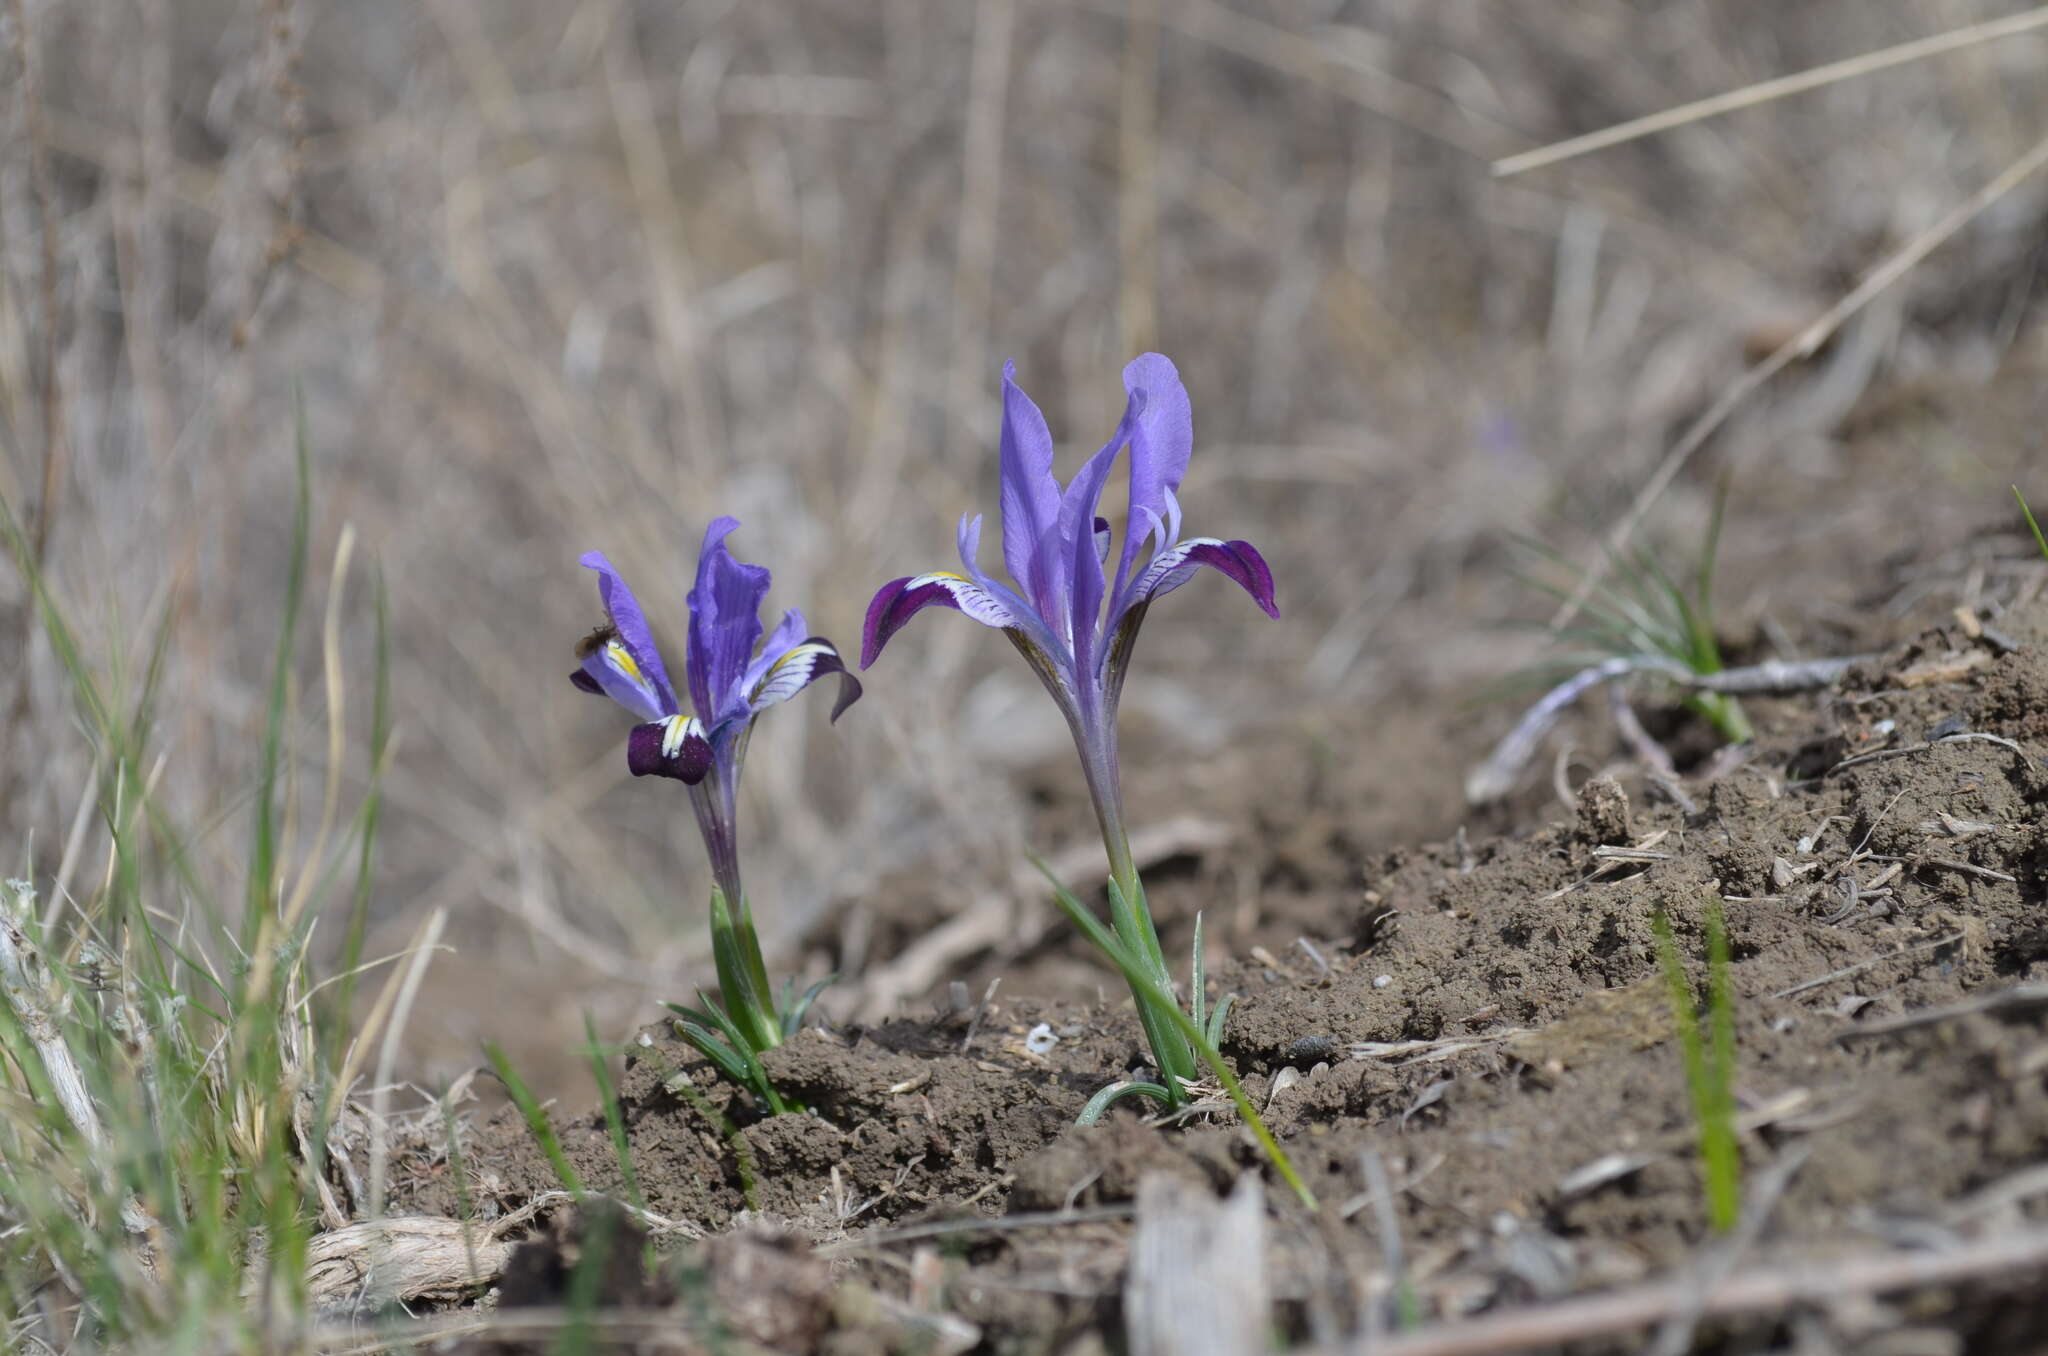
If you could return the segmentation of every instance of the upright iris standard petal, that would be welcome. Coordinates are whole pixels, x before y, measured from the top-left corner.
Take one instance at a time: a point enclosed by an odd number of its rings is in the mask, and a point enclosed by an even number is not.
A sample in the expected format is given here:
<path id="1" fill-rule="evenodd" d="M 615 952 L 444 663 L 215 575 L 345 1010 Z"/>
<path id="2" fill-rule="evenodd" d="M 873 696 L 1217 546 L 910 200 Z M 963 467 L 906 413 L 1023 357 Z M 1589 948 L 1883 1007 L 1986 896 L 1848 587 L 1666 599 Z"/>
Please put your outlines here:
<path id="1" fill-rule="evenodd" d="M 1176 530 L 1178 515 L 1172 499 L 1186 473 L 1192 449 L 1192 417 L 1190 400 L 1173 363 L 1161 354 L 1149 353 L 1132 360 L 1123 371 L 1124 386 L 1133 402 L 1142 399 L 1141 411 L 1131 438 L 1129 516 L 1117 577 L 1119 585 L 1129 576 L 1148 532 L 1156 532 L 1171 511 Z M 1168 549 L 1173 543 L 1170 536 L 1156 535 L 1155 551 Z"/>
<path id="2" fill-rule="evenodd" d="M 1128 441 L 1145 401 L 1142 394 L 1132 396 L 1115 433 L 1075 476 L 1063 494 L 1056 528 L 1058 543 L 1049 542 L 1042 549 L 1061 558 L 1058 605 L 1063 613 L 1054 629 L 1065 638 L 1077 669 L 1085 673 L 1097 648 L 1097 631 L 1106 581 L 1102 570 L 1106 554 L 1097 552 L 1096 509 L 1116 459 Z"/>
<path id="3" fill-rule="evenodd" d="M 693 704 L 699 717 L 714 726 L 736 711 L 733 700 L 742 691 L 742 680 L 761 637 L 759 610 L 772 582 L 768 569 L 738 561 L 723 542 L 740 525 L 732 517 L 721 517 L 710 523 L 705 535 L 695 584 L 687 599 L 690 615 L 686 667 Z"/>
<path id="4" fill-rule="evenodd" d="M 1053 474 L 1054 443 L 1041 411 L 1014 382 L 1015 363 L 1006 363 L 1003 372 L 1003 411 L 999 444 L 1000 500 L 1005 566 L 1027 596 L 1036 600 L 1041 583 L 1038 550 L 1041 541 L 1058 516 L 1061 490 Z"/>

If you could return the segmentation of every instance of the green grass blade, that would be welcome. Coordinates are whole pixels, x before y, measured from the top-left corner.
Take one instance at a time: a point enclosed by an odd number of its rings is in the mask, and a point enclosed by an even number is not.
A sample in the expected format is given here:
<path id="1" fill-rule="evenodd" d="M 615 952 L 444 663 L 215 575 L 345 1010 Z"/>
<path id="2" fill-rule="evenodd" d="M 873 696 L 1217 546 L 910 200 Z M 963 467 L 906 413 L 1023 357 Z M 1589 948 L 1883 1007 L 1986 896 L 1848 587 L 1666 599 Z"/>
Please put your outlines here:
<path id="1" fill-rule="evenodd" d="M 284 597 L 263 734 L 259 751 L 255 812 L 247 890 L 247 908 L 242 931 L 245 949 L 254 947 L 263 918 L 275 908 L 277 857 L 276 795 L 297 622 L 305 590 L 310 533 L 310 437 L 302 389 L 294 389 L 296 482 Z"/>
<path id="2" fill-rule="evenodd" d="M 808 987 L 802 995 L 791 1001 L 788 995 L 794 985 L 793 978 L 785 988 L 785 996 L 780 1020 L 785 1041 L 795 1036 L 812 1006 L 825 989 L 837 982 L 839 976 L 836 972 L 826 976 Z"/>
<path id="3" fill-rule="evenodd" d="M 583 1189 L 579 1177 L 569 1162 L 545 1111 L 529 1086 L 515 1071 L 501 1048 L 494 1042 L 487 1042 L 484 1047 L 487 1058 L 555 1172 L 564 1189 L 580 1194 Z"/>
<path id="4" fill-rule="evenodd" d="M 1117 1101 L 1134 1096 L 1148 1096 L 1172 1108 L 1178 1105 L 1165 1086 L 1148 1082 L 1115 1082 L 1104 1087 L 1091 1097 L 1074 1123 L 1077 1127 L 1092 1126 L 1099 1123 L 1101 1117 Z"/>
<path id="5" fill-rule="evenodd" d="M 2027 524 L 2044 558 L 2048 558 L 2048 538 L 2032 513 L 2028 504 L 2018 487 L 2014 485 L 2012 489 Z"/>
<path id="6" fill-rule="evenodd" d="M 645 1201 L 638 1182 L 621 1106 L 607 1063 L 607 1051 L 600 1045 L 593 1016 L 586 1010 L 584 1014 L 584 1023 L 588 1045 L 587 1049 L 603 1112 L 620 1168 L 623 1182 L 629 1201 L 644 1209 Z"/>
<path id="7" fill-rule="evenodd" d="M 1205 1031 L 1206 1039 L 1210 1045 L 1219 1047 L 1229 1010 L 1235 995 L 1227 993 L 1220 997 L 1210 1015 Z"/>
<path id="8" fill-rule="evenodd" d="M 1710 1225 L 1719 1233 L 1734 1228 L 1740 1212 L 1740 1163 L 1734 1125 L 1732 998 L 1727 995 L 1725 975 L 1718 1013 L 1712 1012 L 1715 982 L 1710 975 L 1710 1029 L 1726 1025 L 1725 1039 L 1717 1028 L 1713 1032 L 1714 1051 L 1711 1056 L 1670 920 L 1660 909 L 1651 919 L 1657 959 L 1665 981 L 1680 1042 L 1688 1088 L 1696 1120 L 1703 1192 Z M 1721 931 L 1720 948 L 1725 968 L 1726 942 L 1716 911 L 1710 915 L 1710 973 L 1713 931 Z"/>
<path id="9" fill-rule="evenodd" d="M 1703 1149 L 1712 1217 L 1723 1232 L 1734 1227 L 1741 1209 L 1741 1168 L 1736 1126 L 1737 1105 L 1735 1096 L 1736 1056 L 1731 954 L 1723 909 L 1719 896 L 1709 893 L 1705 921 L 1708 948 L 1707 1047 L 1709 1082 L 1714 1095 L 1711 1116 L 1703 1126 Z"/>
<path id="10" fill-rule="evenodd" d="M 338 1045 L 329 1062 L 339 1064 L 339 1043 L 347 1041 L 372 896 L 374 852 L 381 823 L 382 781 L 391 742 L 389 598 L 386 582 L 380 570 L 373 577 L 375 624 L 374 678 L 369 753 L 370 777 L 359 812 L 355 885 L 343 947 L 336 1018 L 333 1024 Z"/>

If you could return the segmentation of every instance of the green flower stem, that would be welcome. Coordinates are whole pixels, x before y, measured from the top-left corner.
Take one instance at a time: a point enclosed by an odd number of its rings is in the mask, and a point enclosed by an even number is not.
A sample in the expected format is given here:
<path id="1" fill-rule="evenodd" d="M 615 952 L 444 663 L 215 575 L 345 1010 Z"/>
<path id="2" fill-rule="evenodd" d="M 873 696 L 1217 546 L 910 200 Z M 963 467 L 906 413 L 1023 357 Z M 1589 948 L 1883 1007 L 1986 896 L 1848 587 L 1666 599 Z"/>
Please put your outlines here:
<path id="1" fill-rule="evenodd" d="M 1168 997 L 1163 1009 L 1152 999 L 1134 991 L 1134 1000 L 1173 1107 L 1185 1103 L 1184 1082 L 1193 1081 L 1198 1072 L 1195 1052 L 1171 1018 L 1180 1011 L 1172 996 L 1171 983 L 1140 883 L 1133 892 L 1126 892 L 1113 877 L 1108 884 L 1111 907 L 1111 925 L 1119 941 L 1143 966 L 1155 990 Z"/>
<path id="2" fill-rule="evenodd" d="M 1318 1202 L 1260 1116 L 1226 1062 L 1189 1015 L 1181 1010 L 1170 989 L 1152 978 L 1147 961 L 1134 952 L 1052 874 L 1043 861 L 1033 857 L 1034 863 L 1053 886 L 1057 903 L 1086 937 L 1123 973 L 1143 1018 L 1148 1012 L 1172 1028 L 1184 1044 L 1212 1069 L 1275 1169 L 1311 1211 L 1318 1209 Z M 1112 879 L 1112 902 L 1122 894 Z M 1175 1089 L 1184 1099 L 1185 1089 Z"/>
<path id="3" fill-rule="evenodd" d="M 750 910 L 743 896 L 735 912 L 722 889 L 714 886 L 711 897 L 710 917 L 715 964 L 725 1010 L 754 1052 L 777 1047 L 782 1041 L 781 1025 Z"/>

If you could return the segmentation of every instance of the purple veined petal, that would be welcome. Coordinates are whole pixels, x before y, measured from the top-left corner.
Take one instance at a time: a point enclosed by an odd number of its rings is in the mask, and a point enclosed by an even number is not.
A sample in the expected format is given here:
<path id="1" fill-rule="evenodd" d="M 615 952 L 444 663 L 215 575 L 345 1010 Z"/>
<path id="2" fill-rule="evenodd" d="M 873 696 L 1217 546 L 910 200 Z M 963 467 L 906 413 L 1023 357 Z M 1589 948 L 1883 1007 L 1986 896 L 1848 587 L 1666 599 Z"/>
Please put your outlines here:
<path id="1" fill-rule="evenodd" d="M 810 637 L 786 650 L 774 663 L 750 695 L 751 712 L 755 715 L 794 696 L 812 682 L 829 674 L 840 674 L 840 692 L 830 715 L 833 722 L 863 693 L 860 683 L 847 668 L 835 647 L 823 637 Z"/>
<path id="2" fill-rule="evenodd" d="M 613 634 L 631 662 L 634 682 L 654 693 L 656 710 L 651 720 L 678 709 L 675 695 L 659 650 L 635 596 L 603 552 L 591 551 L 580 557 L 580 563 L 598 574 L 600 595 Z"/>
<path id="3" fill-rule="evenodd" d="M 1126 531 L 1128 539 L 1141 541 L 1148 538 L 1155 541 L 1152 559 L 1171 546 L 1167 528 L 1152 511 L 1142 506 L 1133 506 L 1127 518 Z M 1129 597 L 1130 567 L 1135 553 L 1127 548 L 1121 555 L 1116 577 L 1110 588 L 1112 614 L 1120 613 Z"/>
<path id="4" fill-rule="evenodd" d="M 1241 540 L 1224 541 L 1212 538 L 1193 538 L 1158 556 L 1132 586 L 1127 606 L 1156 599 L 1188 582 L 1202 566 L 1212 567 L 1238 583 L 1271 618 L 1279 617 L 1271 571 L 1256 548 Z"/>
<path id="5" fill-rule="evenodd" d="M 1094 542 L 1098 564 L 1105 564 L 1112 542 L 1112 529 L 1109 520 L 1098 515 L 1094 520 L 1093 527 Z"/>
<path id="6" fill-rule="evenodd" d="M 1146 353 L 1131 361 L 1123 370 L 1124 385 L 1132 400 L 1143 402 L 1130 439 L 1130 518 L 1118 571 L 1119 581 L 1130 576 L 1142 544 L 1142 535 L 1137 530 L 1141 509 L 1155 521 L 1168 515 L 1170 498 L 1185 477 L 1192 449 L 1192 419 L 1190 399 L 1173 363 L 1160 353 Z M 1173 545 L 1162 539 L 1155 547 L 1155 554 Z"/>
<path id="7" fill-rule="evenodd" d="M 1023 596 L 981 570 L 977 559 L 982 520 L 981 515 L 963 514 L 956 535 L 956 544 L 967 578 L 1003 607 L 1014 620 L 1012 624 L 1030 634 L 1036 644 L 1063 656 L 1069 653 L 1070 648 L 1062 637 L 1054 631 Z"/>
<path id="8" fill-rule="evenodd" d="M 804 642 L 808 636 L 808 627 L 802 612 L 797 609 L 789 609 L 750 662 L 738 686 L 725 700 L 728 707 L 752 707 L 756 690 L 769 673 L 788 652 Z"/>
<path id="9" fill-rule="evenodd" d="M 677 779 L 693 785 L 702 782 L 713 761 L 713 749 L 701 721 L 693 716 L 672 715 L 662 720 L 633 727 L 628 736 L 628 766 L 634 776 L 660 775 Z"/>
<path id="10" fill-rule="evenodd" d="M 761 637 L 759 608 L 772 583 L 768 569 L 736 560 L 723 542 L 740 524 L 732 517 L 720 517 L 707 526 L 695 583 L 689 595 L 689 646 L 686 665 L 693 705 L 699 714 L 713 720 L 719 715 L 718 700 L 735 691 L 742 680 Z"/>
<path id="11" fill-rule="evenodd" d="M 1014 381 L 1015 363 L 1003 365 L 1003 407 L 1000 440 L 1000 502 L 1003 552 L 1007 571 L 1028 596 L 1035 597 L 1047 563 L 1038 557 L 1039 544 L 1058 516 L 1061 492 L 1053 472 L 1055 446 L 1042 412 Z"/>
<path id="12" fill-rule="evenodd" d="M 607 696 L 645 721 L 659 721 L 674 710 L 672 699 L 655 689 L 621 640 L 608 627 L 599 629 L 578 646 L 582 664 L 571 675 L 571 681 L 581 690 Z"/>
<path id="13" fill-rule="evenodd" d="M 868 609 L 863 632 L 862 669 L 872 666 L 887 641 L 921 610 L 934 605 L 954 608 L 985 625 L 1005 630 L 1026 629 L 1026 619 L 1020 618 L 988 591 L 964 575 L 947 570 L 893 580 L 877 592 Z"/>
<path id="14" fill-rule="evenodd" d="M 1047 622 L 1068 638 L 1078 672 L 1088 672 L 1093 661 L 1105 582 L 1102 559 L 1097 554 L 1093 526 L 1102 489 L 1144 406 L 1145 396 L 1141 392 L 1132 396 L 1113 436 L 1076 474 L 1063 495 L 1054 539 L 1041 546 L 1060 565 L 1063 578 L 1056 580 L 1050 596 L 1040 604 Z"/>

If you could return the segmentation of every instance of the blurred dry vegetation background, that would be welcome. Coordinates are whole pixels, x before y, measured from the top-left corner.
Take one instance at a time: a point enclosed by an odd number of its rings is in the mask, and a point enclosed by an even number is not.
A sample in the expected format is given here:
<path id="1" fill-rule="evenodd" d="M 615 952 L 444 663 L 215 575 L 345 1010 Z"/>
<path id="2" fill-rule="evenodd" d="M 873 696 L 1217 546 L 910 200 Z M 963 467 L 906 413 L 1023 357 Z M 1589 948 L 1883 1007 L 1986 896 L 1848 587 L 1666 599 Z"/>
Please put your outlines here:
<path id="1" fill-rule="evenodd" d="M 138 673 L 170 618 L 156 794 L 189 825 L 196 872 L 231 900 L 289 547 L 295 387 L 311 432 L 314 567 L 292 730 L 302 849 L 329 766 L 317 618 L 340 587 L 349 756 L 343 786 L 361 790 L 374 642 L 371 567 L 389 584 L 395 721 L 369 956 L 395 952 L 436 907 L 451 922 L 408 1033 L 423 1081 L 447 1079 L 496 1038 L 551 1091 L 571 1090 L 584 1008 L 615 1035 L 707 979 L 704 865 L 681 791 L 626 776 L 623 713 L 571 690 L 572 645 L 600 616 L 579 552 L 601 546 L 631 577 L 679 662 L 683 596 L 706 519 L 734 513 L 739 554 L 773 567 L 774 595 L 851 650 L 876 585 L 950 560 L 958 514 L 993 509 L 999 363 L 1012 358 L 1072 459 L 1113 427 L 1125 357 L 1156 346 L 1179 363 L 1196 405 L 1188 530 L 1249 538 L 1271 558 L 1285 617 L 1276 625 L 1211 580 L 1154 615 L 1126 701 L 1127 738 L 1155 770 L 1131 808 L 1139 825 L 1174 813 L 1159 762 L 1258 786 L 1320 765 L 1373 850 L 1458 825 L 1460 775 L 1516 713 L 1470 697 L 1541 650 L 1497 622 L 1546 612 L 1510 575 L 1510 532 L 1585 558 L 1689 424 L 1753 363 L 2048 137 L 2048 33 L 2006 37 L 1497 182 L 1490 160 L 1694 98 L 2020 10 L 1973 0 L 1096 0 L 690 1 L 6 0 L 0 23 L 0 496 L 38 532 L 49 579 L 100 663 Z M 1886 563 L 1913 559 L 1967 589 L 1972 535 L 2001 526 L 2048 423 L 2048 176 L 2019 184 L 1807 358 L 1746 399 L 1645 518 L 1644 537 L 1689 551 L 1724 473 L 1733 485 L 1723 555 L 1724 623 L 1759 656 L 1858 635 L 1901 587 Z M 1032 796 L 1069 778 L 1064 727 L 1005 645 L 960 619 L 935 618 L 897 641 L 841 727 L 813 697 L 762 723 L 748 765 L 742 828 L 749 887 L 783 968 L 814 919 L 909 890 L 930 913 L 1007 885 L 1032 837 Z M 14 570 L 0 572 L 0 850 L 7 871 L 97 888 L 92 754 Z M 329 577 L 344 523 L 359 537 L 349 577 Z"/>

